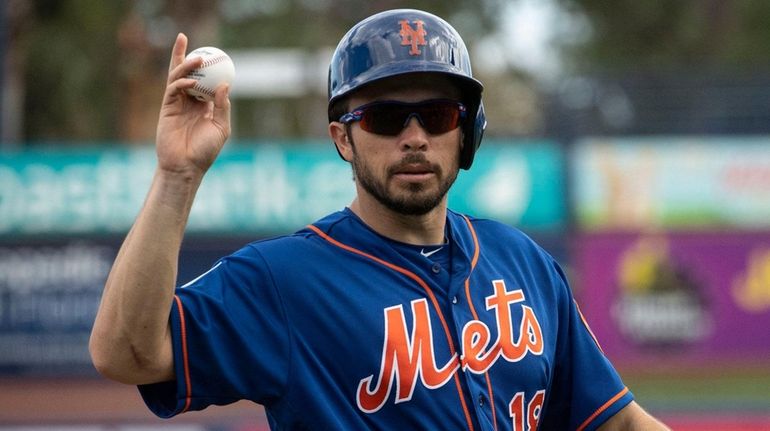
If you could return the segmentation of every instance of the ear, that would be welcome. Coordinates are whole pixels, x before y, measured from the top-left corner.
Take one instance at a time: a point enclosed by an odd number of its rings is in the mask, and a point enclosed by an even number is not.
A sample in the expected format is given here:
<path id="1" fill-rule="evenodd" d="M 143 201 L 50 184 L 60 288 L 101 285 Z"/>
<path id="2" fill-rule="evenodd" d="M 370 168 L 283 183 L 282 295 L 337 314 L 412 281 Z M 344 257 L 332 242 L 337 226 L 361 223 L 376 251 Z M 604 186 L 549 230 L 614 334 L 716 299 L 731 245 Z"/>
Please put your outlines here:
<path id="1" fill-rule="evenodd" d="M 333 141 L 341 157 L 346 161 L 351 162 L 353 157 L 353 151 L 351 142 L 348 135 L 348 128 L 342 123 L 336 121 L 329 123 L 328 130 L 329 135 Z"/>

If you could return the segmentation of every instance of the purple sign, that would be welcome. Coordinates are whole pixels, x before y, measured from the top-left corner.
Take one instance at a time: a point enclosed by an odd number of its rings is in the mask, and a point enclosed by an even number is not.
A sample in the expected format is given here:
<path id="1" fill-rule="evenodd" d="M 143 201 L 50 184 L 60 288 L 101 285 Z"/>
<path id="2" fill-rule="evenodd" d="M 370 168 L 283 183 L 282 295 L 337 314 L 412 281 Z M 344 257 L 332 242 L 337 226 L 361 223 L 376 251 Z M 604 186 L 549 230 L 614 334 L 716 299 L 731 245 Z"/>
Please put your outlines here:
<path id="1" fill-rule="evenodd" d="M 631 365 L 663 360 L 692 364 L 737 360 L 770 364 L 770 232 L 755 233 L 600 233 L 583 235 L 578 240 L 574 264 L 577 273 L 573 285 L 582 311 L 606 354 L 619 365 Z"/>

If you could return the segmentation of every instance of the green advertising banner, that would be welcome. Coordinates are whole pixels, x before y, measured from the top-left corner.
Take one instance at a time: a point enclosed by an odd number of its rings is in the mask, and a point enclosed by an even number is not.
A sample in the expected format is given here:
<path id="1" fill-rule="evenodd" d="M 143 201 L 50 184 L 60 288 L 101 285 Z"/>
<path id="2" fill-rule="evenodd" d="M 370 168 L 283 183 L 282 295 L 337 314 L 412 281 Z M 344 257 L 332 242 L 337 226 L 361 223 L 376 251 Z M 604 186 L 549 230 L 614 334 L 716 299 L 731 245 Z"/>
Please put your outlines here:
<path id="1" fill-rule="evenodd" d="M 44 147 L 18 152 L 0 153 L 0 234 L 26 234 L 123 233 L 131 226 L 149 187 L 155 166 L 155 153 L 152 147 L 129 148 L 110 145 L 103 148 Z M 236 143 L 226 147 L 205 178 L 193 207 L 188 227 L 189 232 L 240 234 L 245 233 L 273 234 L 294 230 L 350 203 L 355 192 L 349 165 L 341 160 L 326 141 L 288 143 Z M 523 228 L 550 229 L 562 227 L 565 219 L 562 158 L 558 147 L 548 142 L 524 144 L 491 141 L 484 144 L 471 171 L 462 171 L 450 196 L 450 207 L 460 212 L 497 219 Z"/>
<path id="2" fill-rule="evenodd" d="M 566 223 L 566 205 L 563 155 L 559 146 L 548 141 L 536 142 L 527 142 L 496 140 L 486 140 L 477 154 L 471 169 L 460 173 L 457 182 L 449 194 L 449 207 L 459 212 L 494 219 L 526 229 L 559 229 Z"/>

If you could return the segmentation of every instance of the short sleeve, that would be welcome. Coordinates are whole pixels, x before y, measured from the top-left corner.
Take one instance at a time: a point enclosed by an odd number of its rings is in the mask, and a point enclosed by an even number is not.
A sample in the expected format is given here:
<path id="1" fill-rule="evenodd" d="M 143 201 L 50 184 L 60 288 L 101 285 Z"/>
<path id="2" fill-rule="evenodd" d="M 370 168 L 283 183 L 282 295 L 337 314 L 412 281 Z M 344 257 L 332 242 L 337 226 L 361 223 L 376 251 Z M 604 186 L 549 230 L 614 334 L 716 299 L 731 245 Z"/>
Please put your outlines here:
<path id="1" fill-rule="evenodd" d="M 562 290 L 559 306 L 559 324 L 555 374 L 546 400 L 542 429 L 587 430 L 594 430 L 632 401 L 633 396 L 623 383 L 615 369 L 602 351 L 581 313 L 574 299 L 561 269 L 554 261 L 554 267 L 559 277 Z"/>
<path id="2" fill-rule="evenodd" d="M 254 248 L 247 247 L 221 260 L 207 272 L 184 286 L 177 288 L 170 315 L 174 354 L 175 381 L 139 386 L 140 393 L 151 411 L 161 417 L 170 417 L 189 410 L 200 410 L 212 404 L 222 405 L 246 399 L 268 406 L 282 395 L 286 385 L 289 362 L 289 339 L 285 309 L 266 263 Z"/>

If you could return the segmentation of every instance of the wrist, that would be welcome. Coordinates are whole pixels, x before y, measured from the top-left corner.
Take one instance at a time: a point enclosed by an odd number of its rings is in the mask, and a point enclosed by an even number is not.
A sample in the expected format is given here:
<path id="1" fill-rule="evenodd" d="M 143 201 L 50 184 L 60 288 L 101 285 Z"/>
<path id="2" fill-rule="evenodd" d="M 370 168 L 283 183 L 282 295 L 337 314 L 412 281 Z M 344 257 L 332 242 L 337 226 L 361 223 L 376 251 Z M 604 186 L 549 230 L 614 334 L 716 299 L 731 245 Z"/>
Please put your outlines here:
<path id="1" fill-rule="evenodd" d="M 201 170 L 193 168 L 187 169 L 169 169 L 159 166 L 156 169 L 153 180 L 154 183 L 159 183 L 168 188 L 181 190 L 186 189 L 190 189 L 195 190 L 201 184 L 205 172 Z"/>
<path id="2" fill-rule="evenodd" d="M 195 196 L 203 178 L 203 173 L 195 170 L 169 170 L 158 167 L 155 172 L 150 193 L 150 199 L 154 198 L 165 207 L 170 207 L 182 213 L 185 217 L 192 206 Z"/>

